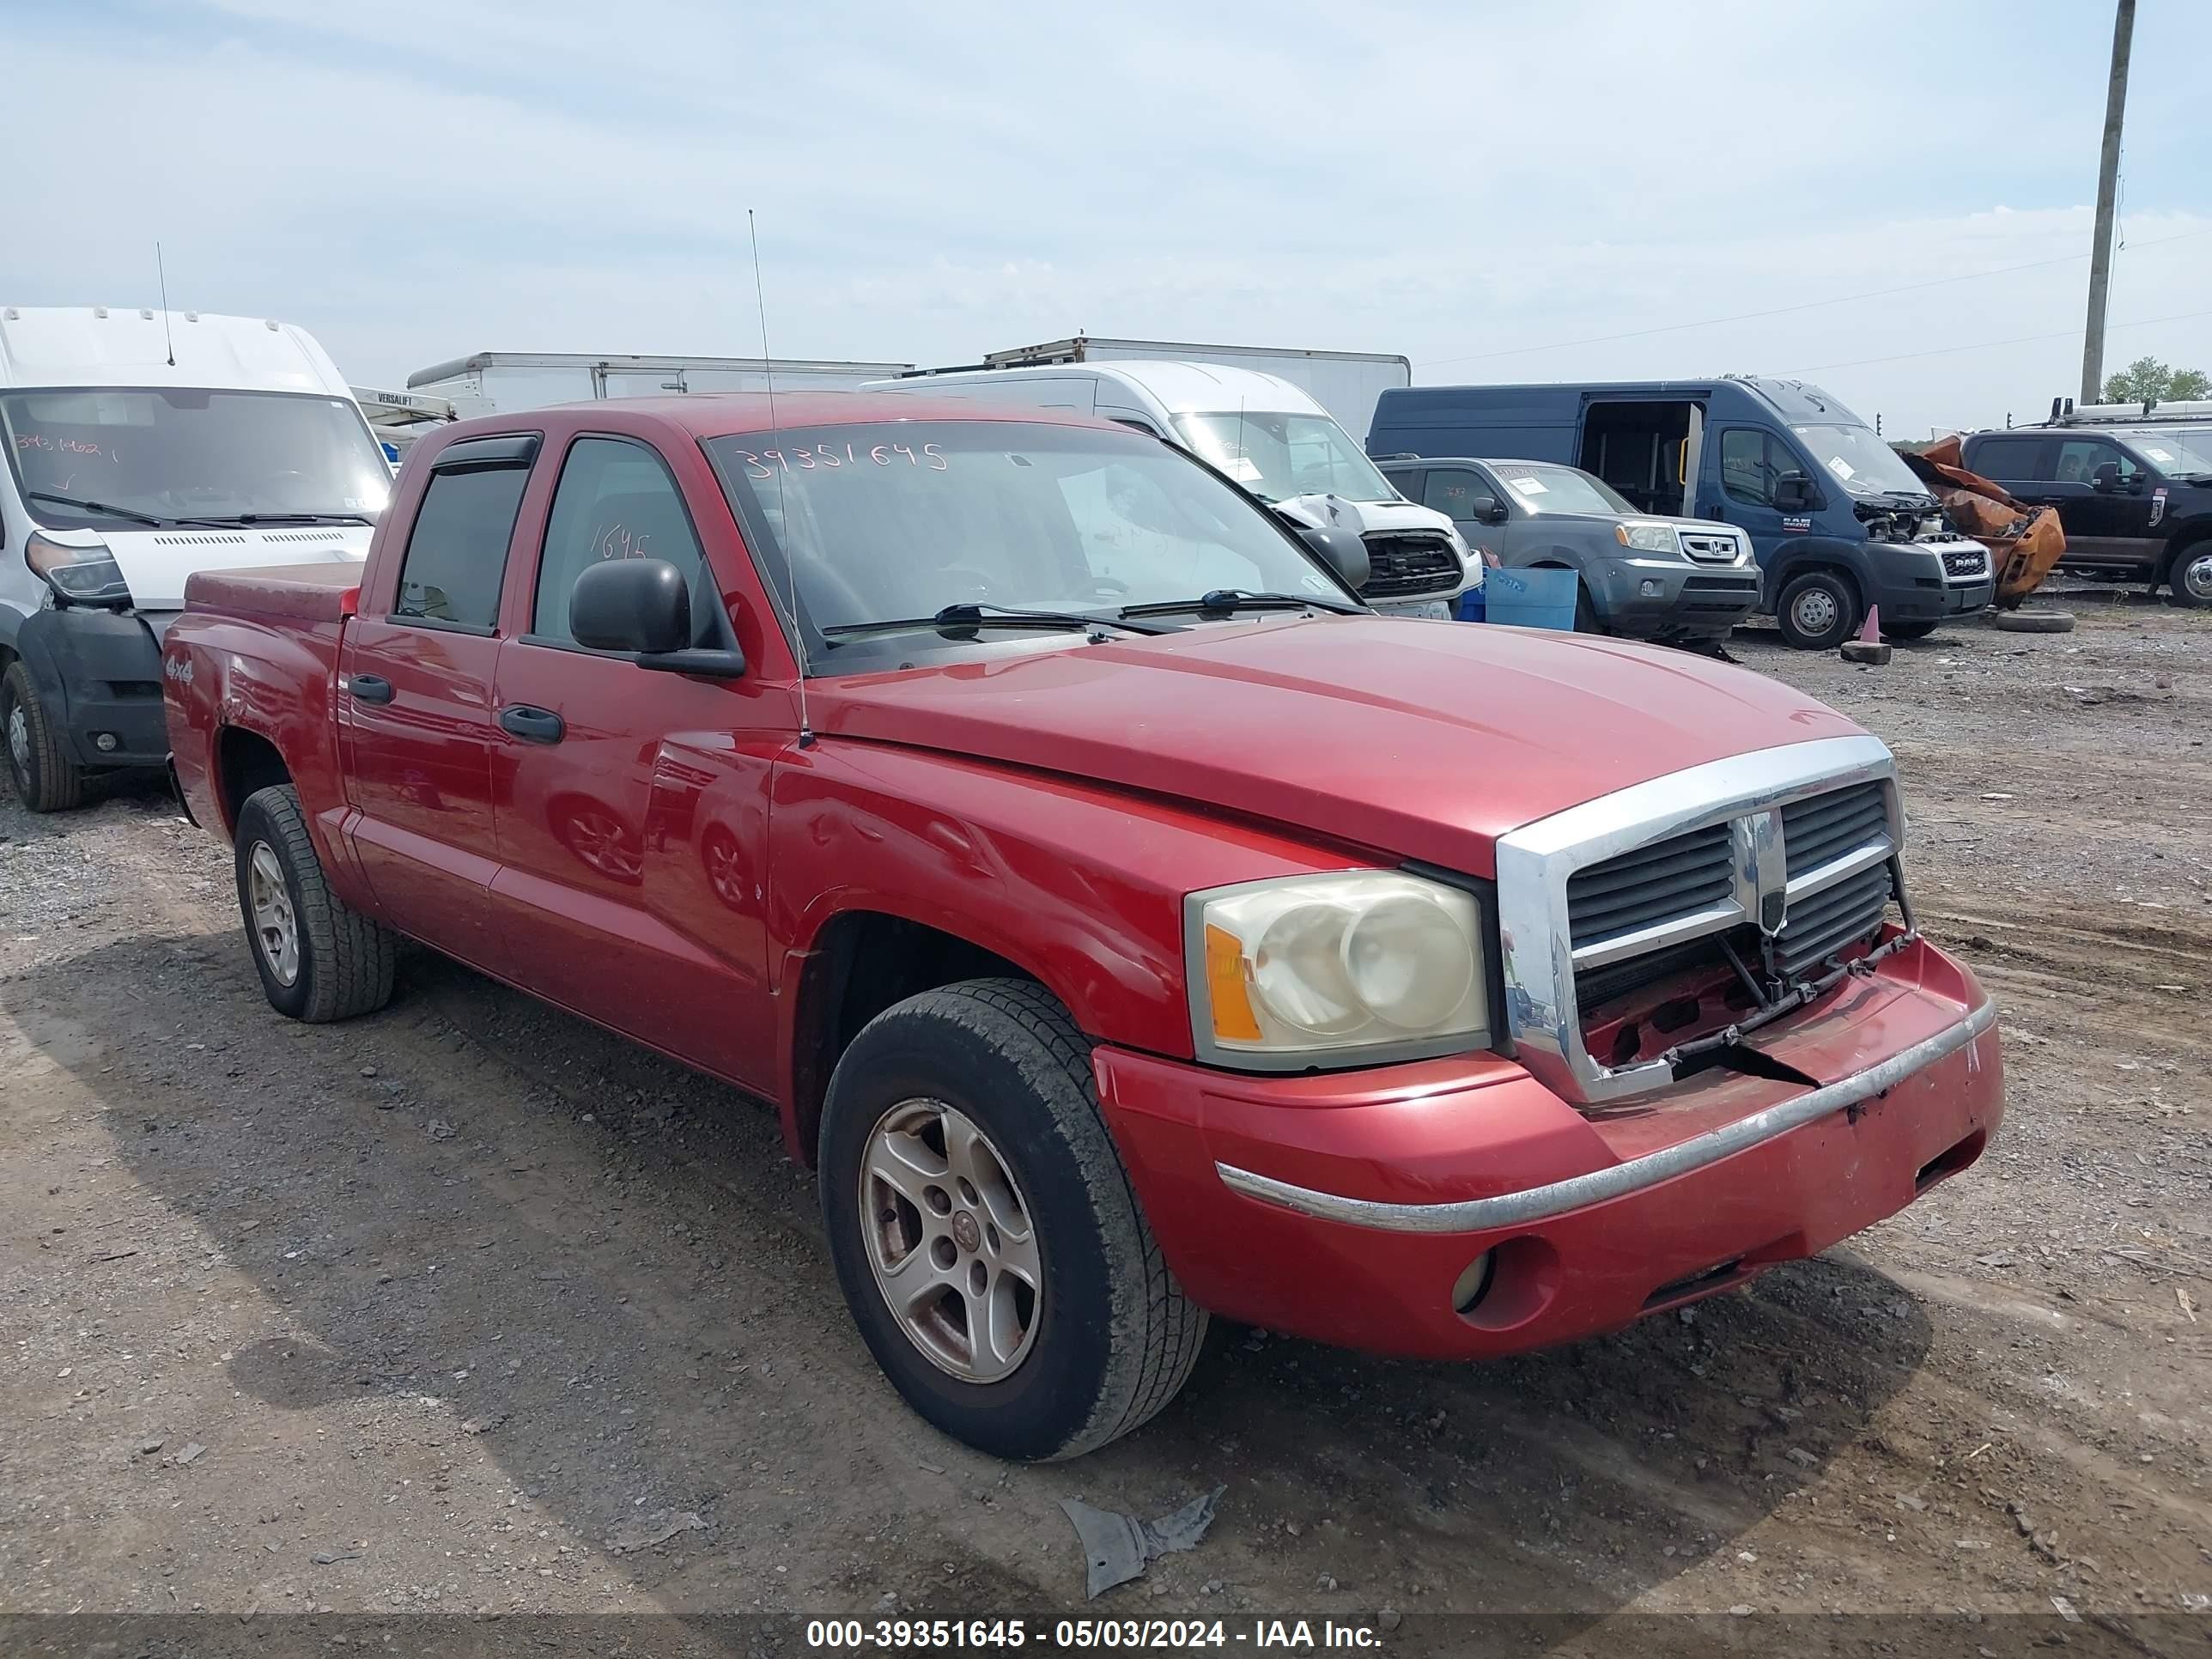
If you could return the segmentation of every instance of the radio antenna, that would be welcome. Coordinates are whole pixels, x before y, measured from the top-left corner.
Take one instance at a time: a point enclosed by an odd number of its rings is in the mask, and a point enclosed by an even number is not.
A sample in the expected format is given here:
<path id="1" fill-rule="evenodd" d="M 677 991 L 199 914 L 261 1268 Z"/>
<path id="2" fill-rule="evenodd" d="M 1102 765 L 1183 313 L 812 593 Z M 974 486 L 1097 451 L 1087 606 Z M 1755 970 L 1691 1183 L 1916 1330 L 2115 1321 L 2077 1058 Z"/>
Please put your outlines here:
<path id="1" fill-rule="evenodd" d="M 163 317 L 167 366 L 173 368 L 176 362 L 173 351 L 173 342 L 166 292 L 166 280 L 161 241 L 156 240 L 157 276 Z"/>
<path id="2" fill-rule="evenodd" d="M 799 613 L 795 562 L 792 544 L 792 522 L 786 506 L 782 469 L 775 472 L 779 506 L 777 535 L 782 544 L 787 569 L 791 636 L 799 671 L 797 694 L 799 727 L 797 744 L 802 750 L 812 747 L 817 740 L 809 721 L 806 706 L 808 665 L 801 619 Z M 778 424 L 754 210 L 749 207 L 747 212 L 762 348 L 762 359 L 773 442 L 781 460 L 781 436 Z"/>

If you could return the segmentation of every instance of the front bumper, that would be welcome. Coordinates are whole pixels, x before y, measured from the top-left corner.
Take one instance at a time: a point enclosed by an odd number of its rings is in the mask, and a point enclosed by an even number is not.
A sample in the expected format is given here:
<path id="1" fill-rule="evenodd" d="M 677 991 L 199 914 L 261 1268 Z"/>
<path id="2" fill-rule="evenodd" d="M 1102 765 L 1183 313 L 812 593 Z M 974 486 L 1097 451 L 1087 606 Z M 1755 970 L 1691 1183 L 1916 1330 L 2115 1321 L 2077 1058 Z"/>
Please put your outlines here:
<path id="1" fill-rule="evenodd" d="M 1632 635 L 1725 633 L 1759 607 L 1761 576 L 1756 565 L 1708 564 L 1659 557 L 1623 557 L 1607 561 L 1599 568 L 1593 593 L 1602 620 L 1617 633 Z"/>
<path id="2" fill-rule="evenodd" d="M 38 610 L 24 619 L 17 644 L 43 706 L 77 762 L 88 767 L 166 766 L 169 750 L 161 690 L 161 638 L 175 613 L 129 612 L 74 606 Z"/>
<path id="3" fill-rule="evenodd" d="M 1926 544 L 1869 544 L 1871 566 L 1877 586 L 1867 598 L 1879 605 L 1884 618 L 1897 622 L 1934 621 L 1978 612 L 1990 605 L 1996 584 L 1987 561 L 1980 575 L 1964 579 L 1950 577 L 1944 570 L 1940 554 L 1930 552 Z"/>
<path id="4" fill-rule="evenodd" d="M 1820 1081 L 1818 1089 L 1738 1073 L 1711 1072 L 1667 1092 L 1587 1115 L 1564 1103 L 1510 1059 L 1472 1055 L 1357 1073 L 1267 1079 L 1235 1076 L 1103 1048 L 1097 1052 L 1101 1101 L 1167 1261 L 1197 1301 L 1224 1316 L 1336 1344 L 1415 1356 L 1474 1358 L 1577 1340 L 1741 1282 L 1766 1266 L 1812 1255 L 1891 1214 L 1978 1157 L 2001 1119 L 2002 1085 L 1992 1007 L 1965 969 L 1917 941 L 1753 1041 L 1771 1056 Z M 1462 1314 L 1453 1304 L 1487 1254 L 1488 1289 Z"/>

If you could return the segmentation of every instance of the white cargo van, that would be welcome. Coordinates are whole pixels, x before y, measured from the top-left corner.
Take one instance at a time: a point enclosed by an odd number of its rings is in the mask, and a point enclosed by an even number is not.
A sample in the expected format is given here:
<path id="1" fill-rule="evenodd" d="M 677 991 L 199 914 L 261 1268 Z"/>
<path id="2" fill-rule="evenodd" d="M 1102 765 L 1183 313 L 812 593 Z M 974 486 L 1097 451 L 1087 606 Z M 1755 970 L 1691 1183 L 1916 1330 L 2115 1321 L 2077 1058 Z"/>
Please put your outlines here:
<path id="1" fill-rule="evenodd" d="M 0 434 L 8 454 L 0 478 L 0 735 L 16 793 L 34 811 L 75 805 L 89 775 L 127 768 L 164 768 L 168 752 L 161 691 L 161 636 L 183 602 L 185 579 L 200 569 L 362 560 L 392 474 L 342 376 L 310 335 L 274 320 L 133 308 L 0 307 Z"/>
<path id="2" fill-rule="evenodd" d="M 866 389 L 909 391 L 1033 408 L 1066 408 L 1111 419 L 1188 450 L 1243 486 L 1294 525 L 1355 530 L 1367 548 L 1370 573 L 1361 595 L 1377 611 L 1436 619 L 1449 618 L 1462 590 L 1480 585 L 1482 568 L 1445 514 L 1405 501 L 1341 426 L 1304 391 L 1274 374 L 1214 363 L 1137 360 L 1013 368 L 928 371 L 873 383 Z"/>

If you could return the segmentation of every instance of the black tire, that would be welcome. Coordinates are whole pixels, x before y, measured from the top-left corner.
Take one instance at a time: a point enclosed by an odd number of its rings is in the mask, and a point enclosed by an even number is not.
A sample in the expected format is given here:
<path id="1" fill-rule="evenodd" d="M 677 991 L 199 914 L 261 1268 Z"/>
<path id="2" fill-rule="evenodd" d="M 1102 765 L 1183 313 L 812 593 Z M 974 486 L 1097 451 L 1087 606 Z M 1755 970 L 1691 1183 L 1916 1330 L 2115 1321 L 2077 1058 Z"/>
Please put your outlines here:
<path id="1" fill-rule="evenodd" d="M 1573 630 L 1582 634 L 1599 635 L 1609 634 L 1611 630 L 1601 619 L 1593 603 L 1588 585 L 1578 578 Z"/>
<path id="2" fill-rule="evenodd" d="M 2212 608 L 2212 540 L 2201 539 L 2175 552 L 2168 569 L 2167 596 L 2169 603 L 2179 607 L 2194 609 Z"/>
<path id="3" fill-rule="evenodd" d="M 2030 634 L 2061 634 L 2074 631 L 2076 618 L 2069 612 L 2035 610 L 2021 610 L 2015 611 L 1996 613 L 1990 618 L 1990 625 L 1998 631 Z"/>
<path id="4" fill-rule="evenodd" d="M 1790 579 L 1781 590 L 1774 611 L 1785 642 L 1798 649 L 1826 651 L 1835 649 L 1858 632 L 1865 611 L 1855 582 L 1843 572 L 1824 568 L 1807 571 Z"/>
<path id="5" fill-rule="evenodd" d="M 268 1000 L 280 1012 L 307 1023 L 325 1023 L 374 1012 L 388 1003 L 393 991 L 397 936 L 346 905 L 330 890 L 291 785 L 263 787 L 249 797 L 239 812 L 234 842 L 234 869 L 241 915 L 249 949 Z M 273 853 L 289 905 L 298 959 L 288 983 L 257 923 L 251 888 L 256 848 Z"/>
<path id="6" fill-rule="evenodd" d="M 9 665 L 0 679 L 0 749 L 5 750 L 9 774 L 17 795 L 27 810 L 42 813 L 70 809 L 79 805 L 83 799 L 85 772 L 69 752 L 40 702 L 27 668 L 19 660 Z"/>
<path id="7" fill-rule="evenodd" d="M 877 1015 L 840 1057 L 831 1079 L 819 1134 L 818 1190 L 833 1259 L 850 1311 L 878 1366 L 916 1413 L 945 1432 L 994 1456 L 1036 1462 L 1082 1455 L 1136 1428 L 1166 1407 L 1190 1375 L 1207 1326 L 1207 1314 L 1184 1296 L 1163 1260 L 1097 1107 L 1088 1043 L 1057 1000 L 1030 981 L 994 979 L 967 981 L 918 994 Z M 879 1122 L 917 1101 L 940 1102 L 963 1114 L 988 1138 L 1024 1196 L 1037 1243 L 1041 1284 L 1030 1346 L 1003 1378 L 978 1383 L 945 1370 L 910 1338 L 875 1278 L 860 1189 L 868 1145 Z"/>
<path id="8" fill-rule="evenodd" d="M 1915 641 L 1926 638 L 1940 626 L 1940 618 L 1895 623 L 1884 623 L 1881 630 L 1884 637 L 1894 641 Z"/>

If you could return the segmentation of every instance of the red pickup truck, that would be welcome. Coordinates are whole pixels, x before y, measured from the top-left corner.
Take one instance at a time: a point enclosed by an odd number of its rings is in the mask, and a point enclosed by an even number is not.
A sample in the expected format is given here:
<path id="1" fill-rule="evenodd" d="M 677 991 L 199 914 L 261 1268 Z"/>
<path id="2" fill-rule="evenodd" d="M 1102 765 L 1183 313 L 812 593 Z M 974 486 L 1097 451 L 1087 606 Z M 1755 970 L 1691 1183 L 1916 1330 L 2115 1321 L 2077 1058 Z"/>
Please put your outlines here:
<path id="1" fill-rule="evenodd" d="M 1317 1340 L 1414 1356 L 1481 1358 L 1610 1331 L 1830 1246 L 1975 1161 L 2002 1110 L 1992 1004 L 1914 928 L 1898 855 L 1903 822 L 1889 752 L 1841 715 L 1754 674 L 1620 641 L 1374 617 L 1356 602 L 1364 553 L 1350 532 L 1296 532 L 1192 455 L 1090 417 L 893 397 L 816 395 L 604 403 L 460 422 L 412 450 L 363 568 L 199 574 L 163 647 L 174 764 L 195 819 L 230 841 L 252 959 L 276 1008 L 309 1021 L 368 1013 L 392 995 L 397 939 L 411 938 L 720 1078 L 778 1111 L 791 1153 L 817 1166 L 829 1242 L 850 1310 L 884 1371 L 922 1416 L 979 1448 L 1026 1459 L 1085 1452 L 1159 1412 L 1190 1371 L 1210 1312 Z"/>

